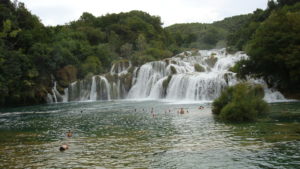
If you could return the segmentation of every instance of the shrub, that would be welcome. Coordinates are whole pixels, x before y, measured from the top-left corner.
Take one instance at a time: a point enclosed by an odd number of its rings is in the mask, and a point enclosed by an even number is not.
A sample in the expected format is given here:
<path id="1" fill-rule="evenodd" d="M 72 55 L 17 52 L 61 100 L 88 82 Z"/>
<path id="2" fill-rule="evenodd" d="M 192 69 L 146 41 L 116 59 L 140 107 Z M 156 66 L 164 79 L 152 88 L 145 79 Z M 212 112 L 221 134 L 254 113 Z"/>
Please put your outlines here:
<path id="1" fill-rule="evenodd" d="M 255 121 L 259 117 L 263 115 L 268 112 L 269 108 L 267 103 L 263 100 L 264 92 L 263 88 L 259 85 L 250 84 L 246 83 L 243 83 L 230 87 L 223 91 L 220 97 L 216 99 L 213 103 L 213 110 L 212 108 L 213 113 L 217 115 L 221 119 L 225 121 L 236 122 L 242 122 Z"/>

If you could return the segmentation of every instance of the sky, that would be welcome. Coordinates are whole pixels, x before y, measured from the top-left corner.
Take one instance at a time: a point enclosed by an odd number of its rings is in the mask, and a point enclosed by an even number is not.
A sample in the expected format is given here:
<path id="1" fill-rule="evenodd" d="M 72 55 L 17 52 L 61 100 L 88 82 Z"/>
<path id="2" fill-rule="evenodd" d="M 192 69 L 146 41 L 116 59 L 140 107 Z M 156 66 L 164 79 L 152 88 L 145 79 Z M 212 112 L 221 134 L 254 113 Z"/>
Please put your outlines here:
<path id="1" fill-rule="evenodd" d="M 82 14 L 83 12 L 87 12 L 91 13 L 95 16 L 101 16 L 110 13 L 128 12 L 132 10 L 141 10 L 152 15 L 160 16 L 165 27 L 177 23 L 189 23 L 194 22 L 207 23 L 211 23 L 215 21 L 221 20 L 227 17 L 243 14 L 251 13 L 258 8 L 266 9 L 268 0 L 19 0 L 19 2 L 24 2 L 27 9 L 28 9 L 34 14 L 38 16 L 45 25 L 62 25 L 78 19 Z"/>

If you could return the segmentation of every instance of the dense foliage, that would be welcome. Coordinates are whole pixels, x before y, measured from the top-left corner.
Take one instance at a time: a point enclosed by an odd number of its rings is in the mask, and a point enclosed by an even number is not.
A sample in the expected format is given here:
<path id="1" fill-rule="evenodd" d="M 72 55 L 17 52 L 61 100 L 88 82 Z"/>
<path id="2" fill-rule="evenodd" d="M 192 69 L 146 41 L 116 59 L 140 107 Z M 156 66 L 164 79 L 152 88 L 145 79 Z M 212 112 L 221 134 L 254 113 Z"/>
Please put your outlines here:
<path id="1" fill-rule="evenodd" d="M 300 88 L 300 3 L 295 3 L 298 1 L 286 1 L 282 0 L 277 3 L 273 1 L 269 1 L 268 8 L 266 11 L 258 10 L 252 16 L 251 21 L 236 34 L 232 34 L 229 40 L 231 47 L 241 50 L 244 49 L 250 57 L 250 59 L 241 61 L 238 65 L 237 71 L 241 77 L 245 77 L 247 75 L 258 77 L 263 77 L 271 87 L 275 87 L 286 94 L 288 96 L 299 98 Z"/>
<path id="2" fill-rule="evenodd" d="M 264 91 L 262 87 L 258 85 L 254 85 L 245 83 L 241 83 L 234 86 L 230 87 L 223 91 L 220 97 L 214 100 L 212 112 L 216 115 L 221 119 L 225 121 L 236 122 L 242 122 L 255 121 L 258 117 L 267 113 L 268 111 L 268 105 L 263 99 L 264 95 Z"/>
<path id="3" fill-rule="evenodd" d="M 172 40 L 163 28 L 159 17 L 150 15 L 144 12 L 138 11 L 133 11 L 126 13 L 114 14 L 110 14 L 100 17 L 96 17 L 89 13 L 83 13 L 79 20 L 70 23 L 62 26 L 46 27 L 42 24 L 36 16 L 31 14 L 25 7 L 24 3 L 12 2 L 8 0 L 3 0 L 0 4 L 0 105 L 18 105 L 42 103 L 47 93 L 50 92 L 54 80 L 58 82 L 58 89 L 62 92 L 64 87 L 67 87 L 70 82 L 95 74 L 107 72 L 110 68 L 113 61 L 123 59 L 130 59 L 136 64 L 140 64 L 148 61 L 161 59 L 172 56 L 173 52 L 169 50 Z"/>
<path id="4" fill-rule="evenodd" d="M 89 13 L 83 13 L 78 20 L 61 26 L 47 27 L 42 24 L 37 16 L 33 15 L 26 9 L 24 4 L 16 1 L 2 0 L 0 4 L 0 106 L 37 104 L 45 101 L 46 94 L 50 92 L 54 82 L 57 81 L 58 90 L 63 93 L 63 88 L 78 79 L 83 79 L 92 75 L 104 73 L 109 70 L 113 62 L 120 60 L 131 60 L 136 66 L 146 62 L 166 58 L 185 50 L 193 48 L 204 49 L 219 48 L 229 46 L 231 50 L 245 50 L 250 55 L 250 59 L 239 62 L 232 70 L 236 71 L 241 78 L 250 75 L 264 78 L 270 86 L 276 87 L 287 94 L 300 94 L 300 77 L 300 63 L 299 50 L 300 42 L 299 27 L 300 19 L 299 15 L 300 5 L 297 0 L 287 0 L 269 1 L 267 10 L 258 9 L 252 14 L 231 17 L 211 24 L 192 23 L 188 24 L 175 24 L 164 29 L 159 16 L 153 16 L 141 11 L 133 11 L 125 13 L 113 14 L 97 17 Z M 200 72 L 204 69 L 196 64 L 195 69 Z"/>

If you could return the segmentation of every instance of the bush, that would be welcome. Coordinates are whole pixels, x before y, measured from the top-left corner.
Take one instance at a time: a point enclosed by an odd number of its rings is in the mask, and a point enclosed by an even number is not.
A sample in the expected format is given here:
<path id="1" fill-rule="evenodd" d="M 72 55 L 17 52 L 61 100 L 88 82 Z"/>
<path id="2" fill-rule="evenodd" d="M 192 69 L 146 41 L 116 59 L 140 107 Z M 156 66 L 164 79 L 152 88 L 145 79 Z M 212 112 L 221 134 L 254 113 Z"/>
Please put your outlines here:
<path id="1" fill-rule="evenodd" d="M 263 88 L 259 85 L 250 84 L 246 83 L 242 83 L 234 86 L 230 87 L 223 91 L 220 97 L 215 100 L 214 99 L 212 112 L 216 115 L 221 119 L 225 121 L 236 122 L 244 122 L 255 121 L 259 117 L 267 113 L 269 109 L 268 104 L 263 100 L 264 92 Z"/>

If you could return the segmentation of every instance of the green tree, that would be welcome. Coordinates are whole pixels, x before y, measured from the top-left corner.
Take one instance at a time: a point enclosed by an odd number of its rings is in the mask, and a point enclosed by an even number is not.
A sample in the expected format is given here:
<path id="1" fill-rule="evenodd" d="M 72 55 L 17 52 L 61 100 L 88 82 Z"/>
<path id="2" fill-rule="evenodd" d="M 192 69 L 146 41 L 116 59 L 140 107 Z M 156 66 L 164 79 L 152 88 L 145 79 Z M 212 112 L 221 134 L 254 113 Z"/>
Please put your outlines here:
<path id="1" fill-rule="evenodd" d="M 294 91 L 299 91 L 300 81 L 300 63 L 299 56 L 300 46 L 299 48 L 300 40 L 300 16 L 299 12 L 289 12 L 285 9 L 281 9 L 273 13 L 257 30 L 252 40 L 248 44 L 247 48 L 247 52 L 250 56 L 246 69 L 253 73 L 257 75 L 265 78 L 269 84 L 277 84 L 279 89 L 283 90 Z"/>
<path id="2" fill-rule="evenodd" d="M 213 104 L 213 108 L 212 110 L 214 114 L 221 119 L 225 121 L 236 122 L 242 122 L 255 121 L 259 117 L 267 113 L 269 109 L 267 103 L 262 100 L 264 96 L 264 92 L 262 87 L 258 85 L 249 84 L 245 83 L 241 83 L 234 86 L 230 87 L 223 91 L 220 97 L 214 100 Z"/>

